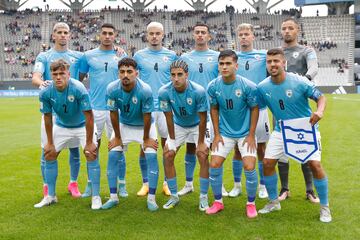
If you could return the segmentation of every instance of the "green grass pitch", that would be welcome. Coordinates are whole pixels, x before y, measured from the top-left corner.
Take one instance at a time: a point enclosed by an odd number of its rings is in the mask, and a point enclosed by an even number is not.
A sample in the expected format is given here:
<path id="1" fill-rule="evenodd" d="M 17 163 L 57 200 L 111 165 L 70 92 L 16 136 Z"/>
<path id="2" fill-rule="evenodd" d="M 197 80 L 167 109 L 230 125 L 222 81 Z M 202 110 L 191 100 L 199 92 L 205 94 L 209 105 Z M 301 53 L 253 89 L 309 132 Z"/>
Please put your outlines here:
<path id="1" fill-rule="evenodd" d="M 246 199 L 244 195 L 234 199 L 224 198 L 225 210 L 215 216 L 207 216 L 198 210 L 199 185 L 198 180 L 198 163 L 196 169 L 195 192 L 181 198 L 180 204 L 173 210 L 160 210 L 154 213 L 149 212 L 146 207 L 146 198 L 140 198 L 135 195 L 141 185 L 140 171 L 137 158 L 139 146 L 132 144 L 126 155 L 127 169 L 126 181 L 129 197 L 125 199 L 120 199 L 120 203 L 116 208 L 106 211 L 91 211 L 90 206 L 90 199 L 72 199 L 67 192 L 67 186 L 69 179 L 68 150 L 64 150 L 59 157 L 59 172 L 57 187 L 58 204 L 40 209 L 35 209 L 32 205 L 41 200 L 42 184 L 40 174 L 40 118 L 38 98 L 0 98 L 0 239 L 175 239 L 348 239 L 359 239 L 360 233 L 359 181 L 360 157 L 360 95 L 327 95 L 328 103 L 324 119 L 319 123 L 322 136 L 323 158 L 322 162 L 329 179 L 330 203 L 334 221 L 327 225 L 319 221 L 319 206 L 312 204 L 305 200 L 305 188 L 300 166 L 292 160 L 290 166 L 290 185 L 292 196 L 282 204 L 282 211 L 248 220 L 245 214 Z M 107 142 L 104 138 L 100 151 L 101 173 L 101 195 L 104 203 L 109 194 L 106 177 L 107 152 L 106 147 Z M 184 150 L 182 149 L 176 160 L 179 190 L 184 183 Z M 232 186 L 231 161 L 225 161 L 224 184 L 229 191 Z M 86 179 L 84 156 L 82 158 L 79 180 L 80 190 L 84 190 Z M 161 170 L 157 198 L 160 207 L 168 200 L 160 193 L 164 170 Z M 262 208 L 267 201 L 257 199 L 257 209 Z M 210 203 L 214 199 L 209 191 Z M 244 175 L 242 179 L 244 187 Z M 161 158 L 159 153 L 159 164 Z"/>

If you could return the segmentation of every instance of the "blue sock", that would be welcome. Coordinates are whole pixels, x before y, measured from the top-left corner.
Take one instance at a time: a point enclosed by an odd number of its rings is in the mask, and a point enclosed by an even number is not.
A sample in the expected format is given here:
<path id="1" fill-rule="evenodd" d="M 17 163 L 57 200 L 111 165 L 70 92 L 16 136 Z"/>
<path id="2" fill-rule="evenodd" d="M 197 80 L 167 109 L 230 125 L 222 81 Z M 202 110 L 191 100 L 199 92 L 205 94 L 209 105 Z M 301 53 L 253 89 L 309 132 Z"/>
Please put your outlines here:
<path id="1" fill-rule="evenodd" d="M 177 180 L 176 175 L 175 177 L 170 179 L 168 178 L 167 177 L 167 182 L 169 189 L 171 193 L 171 195 L 176 195 L 177 193 Z"/>
<path id="2" fill-rule="evenodd" d="M 258 168 L 260 180 L 260 184 L 263 185 L 264 185 L 264 179 L 263 168 L 263 164 L 262 160 L 260 161 L 259 159 L 258 164 Z"/>
<path id="3" fill-rule="evenodd" d="M 79 173 L 80 167 L 80 152 L 79 148 L 71 148 L 69 149 L 70 153 L 69 157 L 70 173 L 70 180 L 73 181 L 77 181 Z"/>
<path id="4" fill-rule="evenodd" d="M 55 195 L 55 191 L 56 183 L 58 172 L 58 161 L 56 160 L 45 161 L 45 168 L 44 170 L 46 182 L 48 185 L 48 195 L 54 197 Z"/>
<path id="5" fill-rule="evenodd" d="M 196 155 L 194 154 L 185 154 L 185 167 L 186 181 L 190 181 L 189 182 L 193 181 L 194 172 L 196 165 Z"/>
<path id="6" fill-rule="evenodd" d="M 41 173 L 42 175 L 43 183 L 46 184 L 45 171 L 45 166 L 46 162 L 44 154 L 44 150 L 42 147 L 41 158 Z"/>
<path id="7" fill-rule="evenodd" d="M 110 191 L 110 193 L 112 193 L 116 194 L 117 192 L 117 180 L 119 173 L 119 160 L 123 154 L 122 152 L 118 151 L 109 151 L 108 154 L 107 174 L 108 183 Z"/>
<path id="8" fill-rule="evenodd" d="M 219 167 L 221 168 L 209 168 L 209 178 L 212 189 L 214 196 L 215 200 L 221 200 L 222 198 L 222 183 L 223 167 Z"/>
<path id="9" fill-rule="evenodd" d="M 147 164 L 147 169 L 149 184 L 149 194 L 151 194 L 155 195 L 158 181 L 159 173 L 159 168 L 157 158 L 157 154 L 155 153 L 145 153 L 145 156 Z"/>
<path id="10" fill-rule="evenodd" d="M 147 165 L 147 163 L 145 157 L 140 156 L 139 159 L 139 163 L 141 171 L 142 177 L 142 179 L 143 183 L 147 183 L 148 181 Z"/>
<path id="11" fill-rule="evenodd" d="M 237 159 L 233 159 L 232 161 L 232 165 L 234 180 L 234 182 L 240 183 L 241 181 L 241 177 L 242 173 L 243 163 L 242 161 Z"/>
<path id="12" fill-rule="evenodd" d="M 119 170 L 118 173 L 118 177 L 120 181 L 124 181 L 125 180 L 126 170 L 126 164 L 125 157 L 123 153 L 124 152 L 119 152 L 121 153 L 117 159 L 118 161 L 118 166 Z"/>
<path id="13" fill-rule="evenodd" d="M 268 191 L 269 199 L 272 201 L 277 200 L 278 196 L 278 190 L 277 188 L 278 176 L 276 172 L 271 176 L 264 176 L 264 182 L 266 187 L 267 193 Z"/>
<path id="14" fill-rule="evenodd" d="M 91 181 L 92 189 L 92 196 L 99 196 L 100 186 L 100 169 L 99 160 L 97 159 L 93 161 L 87 161 L 88 171 L 89 180 Z"/>
<path id="15" fill-rule="evenodd" d="M 209 180 L 208 178 L 204 178 L 200 177 L 200 193 L 204 195 L 207 195 L 209 186 Z"/>
<path id="16" fill-rule="evenodd" d="M 256 193 L 258 184 L 258 179 L 256 170 L 255 169 L 250 171 L 244 170 L 244 171 L 246 179 L 246 188 L 248 200 L 248 202 L 254 202 L 256 197 Z"/>
<path id="17" fill-rule="evenodd" d="M 328 206 L 329 202 L 328 201 L 328 179 L 329 178 L 325 177 L 321 179 L 312 178 L 317 192 L 320 200 L 320 204 L 324 206 Z"/>

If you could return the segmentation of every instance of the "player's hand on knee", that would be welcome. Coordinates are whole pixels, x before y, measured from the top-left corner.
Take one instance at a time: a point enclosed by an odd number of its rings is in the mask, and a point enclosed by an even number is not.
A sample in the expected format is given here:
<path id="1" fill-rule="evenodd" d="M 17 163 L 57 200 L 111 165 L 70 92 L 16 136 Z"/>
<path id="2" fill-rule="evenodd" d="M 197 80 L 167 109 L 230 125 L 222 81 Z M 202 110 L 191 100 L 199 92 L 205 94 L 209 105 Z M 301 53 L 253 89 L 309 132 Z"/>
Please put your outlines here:
<path id="1" fill-rule="evenodd" d="M 115 137 L 109 141 L 108 145 L 108 149 L 109 151 L 114 148 L 118 146 L 121 146 L 123 149 L 123 145 L 122 140 L 121 138 L 117 138 Z"/>
<path id="2" fill-rule="evenodd" d="M 144 139 L 143 148 L 144 152 L 146 149 L 147 148 L 151 148 L 155 150 L 157 150 L 158 146 L 158 144 L 157 140 L 150 138 L 146 138 L 148 139 Z"/>
<path id="3" fill-rule="evenodd" d="M 256 143 L 255 136 L 250 134 L 247 136 L 246 136 L 242 144 L 243 147 L 247 142 L 247 151 L 252 153 L 256 152 Z"/>
<path id="4" fill-rule="evenodd" d="M 222 137 L 220 136 L 222 135 L 215 135 L 214 138 L 212 145 L 212 151 L 214 151 L 218 150 L 219 146 L 219 143 L 223 143 L 221 144 L 224 145 L 224 142 Z"/>
<path id="5" fill-rule="evenodd" d="M 93 143 L 89 143 L 88 145 L 87 143 L 84 149 L 84 152 L 85 156 L 88 161 L 92 161 L 96 160 L 97 156 L 97 148 L 95 144 Z"/>
<path id="6" fill-rule="evenodd" d="M 44 154 L 45 160 L 55 160 L 57 156 L 57 153 L 54 145 L 52 144 L 46 144 L 44 147 Z"/>
<path id="7" fill-rule="evenodd" d="M 196 150 L 196 155 L 202 157 L 207 157 L 207 156 L 209 152 L 208 146 L 203 142 L 200 143 L 199 142 Z"/>
<path id="8" fill-rule="evenodd" d="M 313 112 L 310 118 L 310 119 L 309 123 L 310 122 L 312 126 L 316 124 L 323 116 L 323 113 L 321 112 Z"/>

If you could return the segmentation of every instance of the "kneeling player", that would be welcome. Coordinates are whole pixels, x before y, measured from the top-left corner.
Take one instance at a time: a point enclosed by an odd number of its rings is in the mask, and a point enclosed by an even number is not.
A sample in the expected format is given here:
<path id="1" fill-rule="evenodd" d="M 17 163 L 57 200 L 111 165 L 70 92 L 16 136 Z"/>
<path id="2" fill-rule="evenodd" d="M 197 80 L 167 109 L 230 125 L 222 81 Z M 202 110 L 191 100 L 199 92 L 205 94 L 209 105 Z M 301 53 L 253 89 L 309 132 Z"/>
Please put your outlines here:
<path id="1" fill-rule="evenodd" d="M 107 88 L 107 105 L 110 111 L 111 120 L 114 131 L 113 135 L 109 143 L 108 164 L 107 170 L 108 182 L 110 190 L 110 199 L 103 205 L 102 209 L 108 209 L 113 207 L 118 204 L 117 187 L 117 178 L 119 171 L 122 171 L 120 161 L 124 161 L 124 156 L 123 151 L 126 151 L 127 145 L 131 142 L 136 142 L 141 144 L 144 151 L 147 164 L 147 171 L 149 182 L 149 192 L 147 202 L 147 206 L 150 211 L 156 211 L 158 207 L 155 200 L 155 196 L 158 180 L 158 174 L 159 170 L 157 158 L 157 150 L 158 144 L 156 138 L 156 130 L 155 126 L 152 122 L 152 118 L 151 113 L 154 109 L 153 99 L 150 86 L 138 79 L 137 64 L 132 58 L 124 58 L 118 62 L 119 79 L 109 84 Z M 118 112 L 120 109 L 120 118 Z"/>
<path id="2" fill-rule="evenodd" d="M 183 143 L 195 144 L 197 148 L 197 155 L 200 165 L 200 198 L 199 209 L 204 212 L 208 207 L 208 200 L 207 195 L 209 183 L 208 178 L 208 167 L 209 169 L 208 156 L 209 138 L 205 139 L 206 131 L 207 113 L 208 107 L 205 89 L 199 85 L 193 82 L 188 80 L 188 66 L 186 62 L 179 60 L 172 63 L 170 67 L 171 75 L 171 82 L 160 88 L 159 92 L 160 110 L 164 112 L 166 119 L 169 135 L 166 142 L 164 150 L 165 170 L 167 181 L 171 194 L 169 201 L 162 207 L 168 209 L 175 207 L 179 201 L 177 190 L 177 182 L 174 161 L 177 152 Z"/>
<path id="3" fill-rule="evenodd" d="M 70 78 L 69 64 L 61 59 L 52 63 L 50 68 L 53 81 L 51 84 L 40 92 L 40 110 L 44 115 L 45 127 L 47 138 L 47 142 L 44 147 L 45 159 L 45 176 L 48 187 L 48 195 L 39 203 L 34 206 L 40 208 L 57 202 L 57 198 L 55 193 L 56 181 L 58 173 L 58 168 L 57 157 L 62 149 L 67 148 L 76 148 L 82 145 L 87 161 L 87 165 L 90 179 L 92 183 L 92 209 L 99 209 L 101 206 L 101 199 L 99 195 L 100 177 L 100 168 L 97 156 L 96 136 L 94 130 L 94 121 L 88 93 L 82 83 L 74 79 Z M 56 113 L 55 125 L 53 125 L 52 118 L 52 110 Z"/>
<path id="4" fill-rule="evenodd" d="M 212 207 L 206 210 L 206 214 L 214 214 L 224 209 L 222 198 L 222 187 L 223 163 L 230 152 L 237 145 L 241 154 L 246 178 L 246 187 L 248 198 L 246 209 L 247 217 L 252 218 L 257 216 L 255 201 L 258 182 L 257 174 L 255 169 L 256 159 L 256 146 L 255 131 L 258 119 L 259 111 L 256 99 L 256 85 L 250 81 L 236 74 L 238 66 L 237 62 L 238 58 L 234 51 L 228 50 L 220 52 L 219 59 L 219 71 L 222 75 L 208 83 L 208 92 L 210 99 L 211 111 L 211 117 L 214 129 L 214 141 L 213 139 L 209 176 L 210 182 L 213 190 L 215 201 Z"/>

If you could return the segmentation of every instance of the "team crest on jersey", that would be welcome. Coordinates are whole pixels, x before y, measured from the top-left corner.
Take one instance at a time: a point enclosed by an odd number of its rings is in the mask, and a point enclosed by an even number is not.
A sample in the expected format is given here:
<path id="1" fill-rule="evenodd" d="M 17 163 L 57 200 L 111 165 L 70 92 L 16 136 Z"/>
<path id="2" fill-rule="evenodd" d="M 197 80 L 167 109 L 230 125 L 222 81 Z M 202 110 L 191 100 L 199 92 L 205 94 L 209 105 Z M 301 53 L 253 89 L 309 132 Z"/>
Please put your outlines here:
<path id="1" fill-rule="evenodd" d="M 166 56 L 164 56 L 163 59 L 164 62 L 168 62 L 169 60 L 170 59 Z"/>
<path id="2" fill-rule="evenodd" d="M 255 54 L 257 55 L 254 55 L 254 57 L 256 60 L 260 60 L 260 58 L 261 58 L 259 54 Z"/>
<path id="3" fill-rule="evenodd" d="M 235 95 L 238 97 L 240 97 L 242 93 L 240 89 L 236 89 L 235 91 Z"/>
<path id="4" fill-rule="evenodd" d="M 290 98 L 291 98 L 293 93 L 292 90 L 286 90 L 286 96 Z"/>
<path id="5" fill-rule="evenodd" d="M 294 58 L 297 58 L 299 56 L 299 52 L 294 52 L 293 55 Z"/>
<path id="6" fill-rule="evenodd" d="M 116 56 L 115 55 L 113 59 L 115 59 L 113 60 L 117 62 L 118 60 L 119 62 L 119 58 Z"/>
<path id="7" fill-rule="evenodd" d="M 136 96 L 133 96 L 132 98 L 132 102 L 135 104 L 137 104 L 138 100 Z"/>
<path id="8" fill-rule="evenodd" d="M 69 59 L 71 63 L 75 63 L 75 58 L 72 57 Z"/>
<path id="9" fill-rule="evenodd" d="M 168 107 L 168 102 L 166 101 L 160 101 L 160 108 L 163 109 L 167 109 Z"/>
<path id="10" fill-rule="evenodd" d="M 74 95 L 69 95 L 68 98 L 69 102 L 74 102 L 75 99 Z"/>
<path id="11" fill-rule="evenodd" d="M 192 105 L 193 100 L 191 99 L 193 98 L 187 98 L 187 103 L 190 105 Z"/>
<path id="12" fill-rule="evenodd" d="M 213 62 L 213 57 L 208 57 L 207 60 L 209 62 Z"/>
<path id="13" fill-rule="evenodd" d="M 107 106 L 112 107 L 114 107 L 115 101 L 110 99 L 108 99 L 107 104 Z"/>

